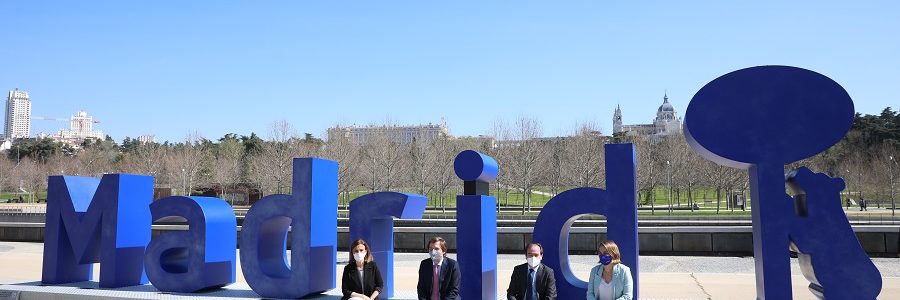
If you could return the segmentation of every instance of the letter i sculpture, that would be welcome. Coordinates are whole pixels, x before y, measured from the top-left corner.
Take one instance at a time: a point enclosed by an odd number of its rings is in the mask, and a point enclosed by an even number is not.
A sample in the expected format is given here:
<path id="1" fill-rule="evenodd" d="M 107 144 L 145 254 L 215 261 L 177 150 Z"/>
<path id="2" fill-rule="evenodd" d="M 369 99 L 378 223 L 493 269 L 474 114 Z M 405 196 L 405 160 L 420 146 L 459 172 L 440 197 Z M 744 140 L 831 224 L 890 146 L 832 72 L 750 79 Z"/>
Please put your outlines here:
<path id="1" fill-rule="evenodd" d="M 464 181 L 464 195 L 457 196 L 457 248 L 461 279 L 460 286 L 460 295 L 462 299 L 492 299 L 496 298 L 497 243 L 496 198 L 488 196 L 489 182 L 495 179 L 498 173 L 498 163 L 491 157 L 472 150 L 465 150 L 458 154 L 454 162 L 454 169 L 457 176 Z"/>

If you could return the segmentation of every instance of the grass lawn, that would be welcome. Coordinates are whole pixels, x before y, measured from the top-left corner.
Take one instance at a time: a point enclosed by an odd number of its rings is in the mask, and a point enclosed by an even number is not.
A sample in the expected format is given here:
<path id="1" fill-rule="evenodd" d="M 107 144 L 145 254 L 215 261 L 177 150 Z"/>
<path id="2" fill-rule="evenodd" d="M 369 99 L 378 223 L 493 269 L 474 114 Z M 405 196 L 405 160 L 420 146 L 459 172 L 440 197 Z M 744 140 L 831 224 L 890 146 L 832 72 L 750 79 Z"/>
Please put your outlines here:
<path id="1" fill-rule="evenodd" d="M 29 194 L 23 194 L 7 192 L 2 192 L 0 195 L 0 202 L 7 202 L 12 199 L 18 199 L 20 194 L 25 202 L 26 203 L 31 203 L 35 201 L 30 198 L 33 197 Z M 38 193 L 34 195 L 35 200 L 39 200 L 46 203 L 47 193 L 48 192 L 44 191 Z"/>

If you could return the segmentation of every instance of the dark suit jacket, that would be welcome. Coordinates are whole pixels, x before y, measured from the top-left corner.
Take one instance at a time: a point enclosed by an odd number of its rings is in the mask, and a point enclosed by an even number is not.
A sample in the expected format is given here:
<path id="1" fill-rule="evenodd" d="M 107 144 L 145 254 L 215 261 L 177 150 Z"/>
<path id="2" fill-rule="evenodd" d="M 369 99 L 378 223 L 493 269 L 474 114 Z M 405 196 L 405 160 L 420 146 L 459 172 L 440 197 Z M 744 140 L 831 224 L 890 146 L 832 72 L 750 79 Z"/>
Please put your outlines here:
<path id="1" fill-rule="evenodd" d="M 459 299 L 459 294 L 460 274 L 457 262 L 444 256 L 444 260 L 440 270 L 439 287 L 440 300 L 455 300 Z M 431 296 L 433 275 L 433 263 L 431 259 L 427 258 L 421 262 L 419 269 L 419 274 L 417 288 L 418 299 L 423 300 L 431 300 Z"/>
<path id="2" fill-rule="evenodd" d="M 554 273 L 552 269 L 541 263 L 536 275 L 535 284 L 539 300 L 554 300 L 557 296 Z M 528 263 L 516 266 L 513 271 L 507 294 L 507 300 L 521 300 L 525 299 L 527 288 L 530 283 L 528 280 Z"/>
<path id="3" fill-rule="evenodd" d="M 359 273 L 354 262 L 352 262 L 345 266 L 342 277 L 342 289 L 343 295 L 342 300 L 346 300 L 350 298 L 350 295 L 354 292 L 370 296 L 377 290 L 381 294 L 384 284 L 381 275 L 376 263 L 374 261 L 364 264 L 363 271 L 363 282 L 360 281 Z M 380 295 L 378 299 L 382 298 Z"/>

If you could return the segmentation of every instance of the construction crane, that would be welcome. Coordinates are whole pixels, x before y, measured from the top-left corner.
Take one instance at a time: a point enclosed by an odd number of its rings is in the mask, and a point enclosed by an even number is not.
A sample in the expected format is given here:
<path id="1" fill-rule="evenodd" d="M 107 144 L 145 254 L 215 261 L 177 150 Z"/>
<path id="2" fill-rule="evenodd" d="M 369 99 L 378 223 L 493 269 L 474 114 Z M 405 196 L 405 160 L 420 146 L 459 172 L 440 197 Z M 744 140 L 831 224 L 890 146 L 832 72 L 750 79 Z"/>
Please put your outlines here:
<path id="1" fill-rule="evenodd" d="M 36 120 L 56 121 L 63 121 L 67 122 L 71 120 L 69 119 L 64 118 L 60 118 L 44 117 L 39 116 L 37 117 L 32 118 Z M 101 123 L 101 121 L 97 120 L 93 120 L 92 123 L 97 124 Z"/>

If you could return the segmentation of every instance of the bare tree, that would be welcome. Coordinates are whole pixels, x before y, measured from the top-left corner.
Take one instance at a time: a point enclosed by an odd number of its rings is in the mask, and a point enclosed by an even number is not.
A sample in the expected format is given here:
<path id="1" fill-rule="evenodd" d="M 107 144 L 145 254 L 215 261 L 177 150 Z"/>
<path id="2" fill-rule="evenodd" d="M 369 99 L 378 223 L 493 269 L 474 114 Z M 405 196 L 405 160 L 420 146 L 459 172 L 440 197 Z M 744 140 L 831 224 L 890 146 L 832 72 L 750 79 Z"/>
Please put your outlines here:
<path id="1" fill-rule="evenodd" d="M 166 176 L 166 167 L 176 167 L 167 160 L 168 150 L 160 144 L 154 143 L 141 143 L 135 151 L 125 154 L 119 165 L 119 169 L 125 172 L 137 174 L 145 174 L 153 176 L 156 185 L 169 185 L 174 186 L 175 178 L 181 184 L 180 176 L 176 175 Z M 102 170 L 101 168 L 100 172 L 107 172 L 110 170 Z M 95 166 L 102 168 L 102 162 L 101 165 Z"/>
<path id="2" fill-rule="evenodd" d="M 98 177 L 107 172 L 112 172 L 113 170 L 114 157 L 111 157 L 110 152 L 102 149 L 94 148 L 87 148 L 77 154 L 75 158 L 76 168 L 79 172 L 75 175 Z"/>
<path id="3" fill-rule="evenodd" d="M 415 188 L 419 194 L 426 195 L 430 191 L 427 184 L 431 181 L 430 178 L 436 169 L 431 168 L 439 157 L 435 151 L 434 147 L 435 142 L 420 136 L 415 138 L 413 143 L 409 146 L 410 173 L 411 181 L 415 183 Z"/>
<path id="4" fill-rule="evenodd" d="M 497 141 L 498 146 L 487 149 L 487 154 L 496 159 L 499 167 L 498 174 L 496 180 L 498 203 L 504 203 L 503 206 L 509 206 L 509 196 L 512 187 L 511 185 L 512 177 L 511 172 L 512 168 L 509 162 L 512 158 L 512 154 L 513 148 L 510 143 L 512 136 L 509 127 L 505 121 L 497 119 L 492 123 L 491 137 Z"/>
<path id="5" fill-rule="evenodd" d="M 36 202 L 35 195 L 40 191 L 46 189 L 47 174 L 42 165 L 27 157 L 21 159 L 13 171 L 14 176 L 12 178 L 18 184 L 17 188 L 17 192 L 21 193 L 25 193 L 29 195 L 29 202 Z"/>
<path id="6" fill-rule="evenodd" d="M 300 151 L 296 149 L 297 144 L 291 140 L 296 138 L 296 134 L 290 124 L 286 120 L 281 120 L 273 123 L 270 127 L 269 136 L 269 140 L 264 143 L 260 152 L 253 156 L 253 165 L 252 169 L 257 172 L 263 186 L 271 192 L 282 194 L 285 187 L 289 186 L 292 175 L 292 158 Z"/>
<path id="7" fill-rule="evenodd" d="M 182 143 L 175 145 L 168 155 L 166 160 L 167 170 L 171 178 L 179 178 L 182 184 L 182 195 L 190 195 L 197 180 L 200 179 L 202 168 L 209 157 L 208 151 L 201 144 L 202 137 L 198 133 L 194 132 L 187 135 L 185 139 Z"/>
<path id="8" fill-rule="evenodd" d="M 539 175 L 538 172 L 540 165 L 545 162 L 540 147 L 540 139 L 542 130 L 539 120 L 522 117 L 516 120 L 513 135 L 515 139 L 513 149 L 514 155 L 511 160 L 511 170 L 515 177 L 518 187 L 523 192 L 523 214 L 531 210 L 531 194 L 534 187 L 538 182 Z"/>
<path id="9" fill-rule="evenodd" d="M 570 142 L 570 139 L 566 137 L 557 137 L 540 145 L 545 156 L 545 166 L 543 174 L 540 178 L 539 181 L 547 185 L 550 190 L 550 195 L 554 196 L 558 194 L 563 185 L 563 170 L 565 157 L 564 150 L 566 148 L 566 144 Z"/>
<path id="10" fill-rule="evenodd" d="M 46 159 L 45 165 L 43 167 L 46 173 L 46 176 L 57 175 L 77 175 L 78 171 L 78 166 L 75 161 L 74 157 L 56 154 Z"/>
<path id="11" fill-rule="evenodd" d="M 16 165 L 13 161 L 5 158 L 0 157 L 0 192 L 5 191 L 14 191 L 17 185 L 13 183 L 14 169 Z"/>
<path id="12" fill-rule="evenodd" d="M 214 152 L 211 160 L 212 164 L 211 169 L 213 173 L 212 176 L 213 181 L 219 184 L 222 192 L 221 198 L 227 198 L 227 192 L 228 186 L 233 185 L 239 182 L 241 178 L 241 174 L 243 163 L 242 159 L 243 155 L 243 147 L 239 141 L 235 138 L 226 138 L 221 139 Z M 230 203 L 233 205 L 233 201 Z"/>
<path id="13" fill-rule="evenodd" d="M 655 213 L 655 195 L 654 191 L 659 181 L 659 177 L 664 177 L 665 175 L 660 176 L 659 166 L 660 164 L 659 146 L 655 146 L 649 137 L 633 137 L 632 140 L 636 148 L 637 153 L 639 189 L 645 192 L 645 203 L 651 205 L 651 214 Z"/>
<path id="14" fill-rule="evenodd" d="M 394 125 L 382 125 L 381 128 L 363 148 L 364 157 L 371 173 L 371 186 L 373 191 L 378 190 L 393 190 L 396 184 L 401 182 L 406 167 L 403 163 L 409 151 L 405 149 L 409 146 L 401 143 L 399 133 L 390 129 Z"/>
<path id="15" fill-rule="evenodd" d="M 325 154 L 329 159 L 337 161 L 339 165 L 338 174 L 339 186 L 339 191 L 345 203 L 349 204 L 350 198 L 351 187 L 358 186 L 358 182 L 357 178 L 359 170 L 360 158 L 360 152 L 359 147 L 347 138 L 334 136 L 329 138 L 326 142 Z"/>
<path id="16" fill-rule="evenodd" d="M 446 212 L 445 197 L 447 193 L 458 181 L 453 170 L 453 162 L 456 156 L 462 149 L 460 144 L 456 143 L 448 137 L 440 137 L 434 141 L 432 148 L 434 152 L 435 156 L 428 168 L 434 170 L 431 177 L 431 184 L 433 193 L 437 193 L 437 200 L 442 212 Z"/>
<path id="17" fill-rule="evenodd" d="M 578 187 L 601 187 L 605 177 L 603 173 L 604 167 L 604 162 L 603 139 L 594 123 L 583 123 L 578 125 L 573 135 L 565 145 L 563 151 L 565 164 L 564 173 L 565 181 L 570 185 Z"/>
<path id="18" fill-rule="evenodd" d="M 666 137 L 666 144 L 667 144 L 665 156 L 670 160 L 673 171 L 671 174 L 674 185 L 684 187 L 687 193 L 687 203 L 691 211 L 694 211 L 694 190 L 701 181 L 703 168 L 702 165 L 706 162 L 694 151 L 690 147 L 682 134 Z M 677 199 L 678 206 L 680 207 L 680 195 Z"/>
<path id="19" fill-rule="evenodd" d="M 862 175 L 868 172 L 868 159 L 864 153 L 858 152 L 853 152 L 843 162 L 840 166 L 840 171 L 839 171 L 846 182 L 846 189 L 849 198 L 852 198 L 855 189 L 857 199 L 863 197 L 864 186 L 863 177 Z"/>

